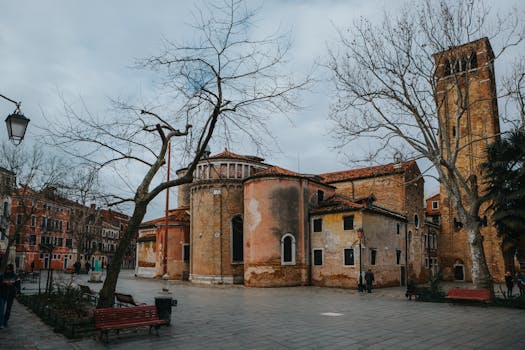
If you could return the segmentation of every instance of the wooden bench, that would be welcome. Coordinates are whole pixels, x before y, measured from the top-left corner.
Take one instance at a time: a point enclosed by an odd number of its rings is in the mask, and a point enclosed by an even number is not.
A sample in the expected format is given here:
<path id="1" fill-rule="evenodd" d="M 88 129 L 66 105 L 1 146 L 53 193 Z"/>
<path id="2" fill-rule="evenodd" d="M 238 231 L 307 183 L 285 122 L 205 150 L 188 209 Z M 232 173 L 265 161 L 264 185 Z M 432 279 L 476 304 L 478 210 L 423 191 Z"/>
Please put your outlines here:
<path id="1" fill-rule="evenodd" d="M 479 301 L 486 302 L 491 301 L 491 295 L 490 290 L 486 289 L 469 289 L 453 288 L 448 291 L 448 295 L 444 297 L 447 299 L 459 301 L 461 300 L 468 301 Z"/>
<path id="2" fill-rule="evenodd" d="M 88 301 L 96 303 L 98 299 L 98 293 L 90 289 L 90 287 L 86 285 L 79 285 L 82 295 L 82 297 L 88 300 Z"/>
<path id="3" fill-rule="evenodd" d="M 144 327 L 149 326 L 149 334 L 154 326 L 158 337 L 158 330 L 160 326 L 166 323 L 166 321 L 159 319 L 157 309 L 155 305 L 146 305 L 144 306 L 137 306 L 122 308 L 103 308 L 94 310 L 95 325 L 96 329 L 100 330 L 100 339 L 102 342 L 105 335 L 106 342 L 108 342 L 108 331 L 115 330 L 117 335 L 121 329 L 126 329 Z"/>
<path id="4" fill-rule="evenodd" d="M 116 300 L 119 307 L 132 305 L 135 306 L 140 306 L 147 305 L 144 303 L 138 303 L 134 300 L 133 296 L 129 294 L 119 293 L 115 292 L 114 295 Z"/>

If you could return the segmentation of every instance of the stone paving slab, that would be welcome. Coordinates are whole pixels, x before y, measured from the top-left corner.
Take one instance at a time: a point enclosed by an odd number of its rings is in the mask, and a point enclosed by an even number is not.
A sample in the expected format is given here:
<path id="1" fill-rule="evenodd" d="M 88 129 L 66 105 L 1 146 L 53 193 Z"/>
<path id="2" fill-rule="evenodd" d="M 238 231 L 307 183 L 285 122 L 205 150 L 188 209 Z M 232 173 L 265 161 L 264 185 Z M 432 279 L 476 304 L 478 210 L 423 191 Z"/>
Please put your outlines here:
<path id="1" fill-rule="evenodd" d="M 521 343 L 525 334 L 523 327 L 525 311 L 505 308 L 418 302 L 405 300 L 403 288 L 388 288 L 375 291 L 371 294 L 360 294 L 356 291 L 350 290 L 310 287 L 278 288 L 212 287 L 198 286 L 180 282 L 169 283 L 170 295 L 178 300 L 180 306 L 173 308 L 172 326 L 159 329 L 160 336 L 149 335 L 147 329 L 110 336 L 109 344 L 102 344 L 92 338 L 71 341 L 55 333 L 22 305 L 15 302 L 10 327 L 0 331 L 0 349 L 83 349 L 87 350 L 108 349 L 262 349 L 397 349 L 496 349 Z M 153 304 L 155 296 L 167 296 L 161 293 L 164 282 L 157 280 L 136 279 L 130 271 L 123 271 L 116 290 L 132 294 L 137 301 Z M 77 283 L 87 284 L 87 275 L 73 277 Z M 99 290 L 102 284 L 89 284 L 93 290 Z M 36 286 L 25 283 L 26 292 Z"/>

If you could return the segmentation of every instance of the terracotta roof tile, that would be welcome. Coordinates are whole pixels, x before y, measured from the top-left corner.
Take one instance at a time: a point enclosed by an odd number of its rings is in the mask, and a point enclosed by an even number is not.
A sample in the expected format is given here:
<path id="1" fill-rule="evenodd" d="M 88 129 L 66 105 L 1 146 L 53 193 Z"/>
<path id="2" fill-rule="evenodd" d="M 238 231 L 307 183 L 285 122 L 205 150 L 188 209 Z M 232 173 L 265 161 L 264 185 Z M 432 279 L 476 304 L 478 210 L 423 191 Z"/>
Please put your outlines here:
<path id="1" fill-rule="evenodd" d="M 301 177 L 304 175 L 276 166 L 272 166 L 264 170 L 258 172 L 251 177 L 267 176 L 272 175 L 277 175 L 277 176 L 281 175 L 290 176 Z"/>
<path id="2" fill-rule="evenodd" d="M 394 163 L 383 165 L 343 171 L 327 173 L 318 175 L 326 182 L 331 183 L 373 177 L 392 174 L 405 172 L 408 168 L 416 164 L 415 161 L 407 161 L 409 162 Z"/>
<path id="3" fill-rule="evenodd" d="M 208 159 L 221 159 L 223 158 L 230 159 L 247 160 L 257 162 L 261 162 L 265 159 L 259 157 L 246 155 L 242 155 L 236 154 L 225 149 L 224 151 L 218 154 L 209 157 Z"/>
<path id="4" fill-rule="evenodd" d="M 366 203 L 358 203 L 357 201 L 349 199 L 348 197 L 338 194 L 334 194 L 321 202 L 317 208 L 311 210 L 310 212 L 313 213 L 337 212 L 349 210 L 353 210 L 366 208 Z"/>
<path id="5" fill-rule="evenodd" d="M 173 222 L 189 222 L 190 220 L 189 207 L 183 207 L 175 209 L 170 209 L 168 212 L 168 221 Z M 157 218 L 141 223 L 141 227 L 158 224 L 164 225 L 165 221 L 165 216 Z"/>

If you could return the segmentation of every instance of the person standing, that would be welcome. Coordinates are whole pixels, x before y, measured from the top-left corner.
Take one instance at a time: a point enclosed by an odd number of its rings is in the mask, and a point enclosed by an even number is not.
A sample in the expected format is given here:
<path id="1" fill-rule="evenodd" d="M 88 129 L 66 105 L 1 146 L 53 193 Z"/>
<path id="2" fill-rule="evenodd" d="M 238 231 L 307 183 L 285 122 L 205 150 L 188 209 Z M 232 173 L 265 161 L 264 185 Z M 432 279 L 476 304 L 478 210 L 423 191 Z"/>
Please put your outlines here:
<path id="1" fill-rule="evenodd" d="M 520 272 L 522 271 L 519 271 L 516 277 L 517 284 L 519 288 L 520 294 L 520 296 L 525 296 L 525 275 Z"/>
<path id="2" fill-rule="evenodd" d="M 14 270 L 13 264 L 8 264 L 6 271 L 0 275 L 0 299 L 4 300 L 0 302 L 0 304 L 4 304 L 0 307 L 0 328 L 7 327 L 10 316 L 12 306 L 14 299 L 16 295 L 20 290 L 20 281 Z"/>
<path id="3" fill-rule="evenodd" d="M 368 269 L 364 276 L 366 284 L 366 288 L 368 293 L 371 293 L 372 287 L 374 280 L 374 275 L 371 270 L 372 269 Z"/>
<path id="4" fill-rule="evenodd" d="M 85 263 L 85 264 L 86 273 L 90 274 L 89 273 L 91 266 L 89 262 L 87 260 Z"/>
<path id="5" fill-rule="evenodd" d="M 73 266 L 74 268 L 75 274 L 80 274 L 81 263 L 77 260 L 74 264 Z"/>
<path id="6" fill-rule="evenodd" d="M 505 275 L 505 281 L 507 289 L 507 295 L 509 298 L 512 297 L 512 291 L 514 283 L 514 280 L 512 274 L 509 272 L 511 271 L 507 271 Z"/>
<path id="7" fill-rule="evenodd" d="M 33 260 L 30 265 L 31 269 L 31 273 L 35 272 L 34 271 L 35 264 L 34 260 Z"/>

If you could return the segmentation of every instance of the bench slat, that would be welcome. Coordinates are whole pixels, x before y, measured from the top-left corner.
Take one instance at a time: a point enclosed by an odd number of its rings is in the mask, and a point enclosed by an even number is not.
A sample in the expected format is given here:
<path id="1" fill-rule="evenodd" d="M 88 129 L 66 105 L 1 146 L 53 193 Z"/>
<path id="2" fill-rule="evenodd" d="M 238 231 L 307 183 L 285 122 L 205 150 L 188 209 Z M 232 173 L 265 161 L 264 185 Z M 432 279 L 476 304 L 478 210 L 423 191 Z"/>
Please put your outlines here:
<path id="1" fill-rule="evenodd" d="M 444 298 L 451 299 L 471 300 L 484 301 L 489 301 L 491 298 L 490 290 L 486 289 L 476 289 L 478 290 L 470 289 L 453 288 L 449 290 L 448 295 Z"/>

